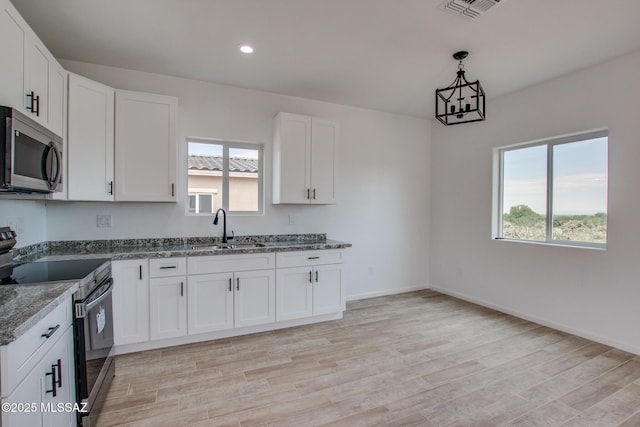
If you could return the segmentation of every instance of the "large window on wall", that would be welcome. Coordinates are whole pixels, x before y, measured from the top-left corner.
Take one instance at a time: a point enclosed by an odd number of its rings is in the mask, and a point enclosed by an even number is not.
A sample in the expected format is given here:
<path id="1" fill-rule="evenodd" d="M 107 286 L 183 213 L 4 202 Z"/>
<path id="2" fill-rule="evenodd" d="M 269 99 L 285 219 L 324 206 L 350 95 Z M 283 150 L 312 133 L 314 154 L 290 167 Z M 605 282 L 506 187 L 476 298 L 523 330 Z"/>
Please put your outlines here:
<path id="1" fill-rule="evenodd" d="M 495 153 L 497 183 L 494 238 L 516 240 L 604 248 L 607 240 L 608 156 L 608 131 L 602 130 L 498 149 Z"/>
<path id="2" fill-rule="evenodd" d="M 187 191 L 186 210 L 188 215 L 211 215 L 219 208 L 224 208 L 228 213 L 243 214 L 262 214 L 264 210 L 263 205 L 263 144 L 189 138 L 187 142 Z"/>

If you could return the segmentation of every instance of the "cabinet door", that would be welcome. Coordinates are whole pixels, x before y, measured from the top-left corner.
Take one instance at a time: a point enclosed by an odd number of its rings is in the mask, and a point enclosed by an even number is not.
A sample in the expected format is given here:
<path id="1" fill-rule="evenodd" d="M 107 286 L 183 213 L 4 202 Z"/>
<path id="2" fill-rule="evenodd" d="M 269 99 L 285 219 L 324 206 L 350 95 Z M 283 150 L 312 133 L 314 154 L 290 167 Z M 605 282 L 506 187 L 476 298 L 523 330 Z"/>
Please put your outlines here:
<path id="1" fill-rule="evenodd" d="M 311 150 L 311 203 L 320 204 L 331 204 L 335 203 L 335 178 L 336 146 L 338 138 L 338 128 L 337 123 L 321 119 L 313 118 L 312 123 Z"/>
<path id="2" fill-rule="evenodd" d="M 0 41 L 0 58 L 2 58 L 2 76 L 0 79 L 0 105 L 13 107 L 24 111 L 25 86 L 24 85 L 24 67 L 25 63 L 24 48 L 26 41 L 28 27 L 22 18 L 8 0 L 0 0 Z"/>
<path id="3" fill-rule="evenodd" d="M 150 280 L 150 336 L 151 340 L 179 337 L 187 335 L 187 314 L 186 277 L 180 275 L 179 277 L 155 278 Z"/>
<path id="4" fill-rule="evenodd" d="M 37 365 L 14 390 L 10 396 L 2 399 L 2 404 L 9 403 L 16 404 L 33 403 L 37 404 L 37 408 L 29 408 L 28 412 L 9 412 L 1 411 L 2 420 L 1 425 L 10 427 L 15 426 L 29 426 L 38 427 L 42 426 L 42 415 L 40 411 L 40 403 L 42 399 L 42 385 L 44 373 L 40 373 L 40 365 Z"/>
<path id="5" fill-rule="evenodd" d="M 279 321 L 309 317 L 313 315 L 313 304 L 312 267 L 298 267 L 296 268 L 284 268 L 276 270 L 276 321 Z"/>
<path id="6" fill-rule="evenodd" d="M 114 148 L 114 89 L 83 77 L 70 73 L 69 77 L 68 114 L 68 148 L 67 183 L 69 200 L 82 200 L 105 201 L 113 200 Z"/>
<path id="7" fill-rule="evenodd" d="M 36 36 L 30 31 L 30 37 L 28 37 L 26 47 L 26 54 L 27 64 L 25 69 L 26 73 L 25 77 L 26 89 L 27 94 L 33 93 L 34 96 L 33 105 L 37 112 L 29 110 L 25 113 L 45 126 L 49 126 L 48 104 L 50 71 L 53 59 L 46 48 Z M 32 107 L 32 103 L 31 97 L 25 96 L 25 110 Z"/>
<path id="8" fill-rule="evenodd" d="M 115 123 L 115 152 L 116 200 L 130 201 L 176 202 L 176 150 L 175 125 L 178 101 L 175 97 L 135 92 L 116 90 Z"/>
<path id="9" fill-rule="evenodd" d="M 346 309 L 346 304 L 345 291 L 343 277 L 343 264 L 331 264 L 314 267 L 313 278 L 313 314 L 318 315 L 343 311 Z"/>
<path id="10" fill-rule="evenodd" d="M 148 260 L 142 260 L 112 261 L 112 275 L 114 283 L 113 294 L 113 306 L 114 340 L 115 345 L 145 342 L 149 340 L 149 285 Z"/>
<path id="11" fill-rule="evenodd" d="M 275 322 L 275 270 L 260 270 L 255 271 L 238 272 L 234 273 L 235 296 L 234 297 L 235 327 L 242 327 Z"/>
<path id="12" fill-rule="evenodd" d="M 233 274 L 229 273 L 193 275 L 188 277 L 187 295 L 188 305 L 188 334 L 190 335 L 221 330 L 232 329 L 234 325 L 234 301 Z"/>
<path id="13" fill-rule="evenodd" d="M 274 120 L 273 185 L 273 203 L 309 203 L 310 192 L 311 148 L 311 117 L 287 113 L 279 113 Z"/>
<path id="14" fill-rule="evenodd" d="M 75 412 L 63 410 L 65 404 L 75 402 L 75 381 L 72 327 L 69 327 L 65 333 L 43 359 L 38 369 L 41 376 L 42 392 L 41 390 L 42 402 L 48 410 L 42 413 L 43 426 L 50 427 L 69 427 L 75 424 Z"/>
<path id="15" fill-rule="evenodd" d="M 51 63 L 49 82 L 49 129 L 61 137 L 66 141 L 66 92 L 67 72 L 55 60 Z"/>
<path id="16" fill-rule="evenodd" d="M 49 107 L 50 129 L 56 134 L 62 137 L 63 141 L 62 152 L 62 176 L 61 180 L 62 190 L 59 192 L 51 193 L 50 198 L 54 200 L 68 200 L 67 176 L 68 154 L 68 143 L 66 135 L 67 127 L 66 116 L 67 118 L 67 85 L 68 73 L 56 61 L 51 70 L 50 82 Z"/>

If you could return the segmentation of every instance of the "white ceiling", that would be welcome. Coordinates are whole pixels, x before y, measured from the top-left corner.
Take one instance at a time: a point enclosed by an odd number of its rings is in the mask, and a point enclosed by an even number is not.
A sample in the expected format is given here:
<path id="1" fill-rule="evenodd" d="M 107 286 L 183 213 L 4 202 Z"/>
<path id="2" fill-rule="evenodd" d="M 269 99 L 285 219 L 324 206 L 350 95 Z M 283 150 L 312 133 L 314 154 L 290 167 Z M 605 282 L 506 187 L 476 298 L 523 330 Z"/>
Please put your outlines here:
<path id="1" fill-rule="evenodd" d="M 489 99 L 562 74 L 640 49 L 640 0 L 505 0 L 473 22 L 439 10 L 439 0 L 11 0 L 56 57 L 232 85 L 421 117 L 432 117 L 434 113 L 434 89 L 448 85 L 454 79 L 458 64 L 450 57 L 456 50 L 468 50 L 471 56 L 464 63 L 468 79 L 481 81 Z M 242 43 L 252 44 L 256 51 L 250 56 L 239 53 L 238 46 Z"/>

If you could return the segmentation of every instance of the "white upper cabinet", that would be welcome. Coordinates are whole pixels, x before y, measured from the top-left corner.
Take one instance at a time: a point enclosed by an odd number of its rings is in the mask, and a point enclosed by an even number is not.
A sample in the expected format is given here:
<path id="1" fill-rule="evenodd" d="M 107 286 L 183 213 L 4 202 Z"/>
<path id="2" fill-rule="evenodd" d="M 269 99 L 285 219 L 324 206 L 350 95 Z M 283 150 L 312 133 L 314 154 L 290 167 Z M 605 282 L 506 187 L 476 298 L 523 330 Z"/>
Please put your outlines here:
<path id="1" fill-rule="evenodd" d="M 44 125 L 47 126 L 49 122 L 49 112 L 48 108 L 49 94 L 49 77 L 53 59 L 48 52 L 45 46 L 36 37 L 31 37 L 27 39 L 26 50 L 26 58 L 25 77 L 24 79 L 26 88 L 25 103 L 25 109 L 30 117 Z"/>
<path id="2" fill-rule="evenodd" d="M 62 70 L 61 66 L 8 0 L 0 0 L 0 41 L 0 56 L 3 62 L 2 75 L 0 82 L 0 104 L 16 108 L 62 137 L 64 123 L 61 119 L 66 108 L 64 101 L 64 95 L 60 100 L 60 82 L 56 73 Z"/>
<path id="3" fill-rule="evenodd" d="M 115 101 L 115 172 L 116 180 L 115 199 L 119 201 L 139 201 L 176 202 L 176 148 L 175 127 L 178 101 L 176 97 L 136 92 L 116 90 Z"/>
<path id="4" fill-rule="evenodd" d="M 50 68 L 49 85 L 49 108 L 48 106 L 50 128 L 55 134 L 60 136 L 66 141 L 67 93 L 67 80 L 68 72 L 60 65 L 55 63 Z"/>
<path id="5" fill-rule="evenodd" d="M 69 72 L 68 121 L 67 180 L 68 196 L 69 200 L 109 201 L 114 199 L 113 193 L 114 177 L 114 99 L 115 89 Z"/>
<path id="6" fill-rule="evenodd" d="M 279 113 L 274 119 L 273 164 L 273 204 L 331 204 L 335 203 L 336 146 L 338 141 L 338 124 L 328 120 L 312 117 L 288 113 Z"/>
<path id="7" fill-rule="evenodd" d="M 0 41 L 0 57 L 3 61 L 2 72 L 2 78 L 0 78 L 0 105 L 16 107 L 23 111 L 24 105 L 25 90 L 24 83 L 24 67 L 25 63 L 24 50 L 26 43 L 28 27 L 26 23 L 11 4 L 8 0 L 0 0 Z"/>
<path id="8" fill-rule="evenodd" d="M 338 138 L 338 127 L 337 123 L 322 119 L 312 118 L 311 146 L 311 161 L 310 198 L 311 203 L 320 204 L 335 204 L 335 181 L 336 145 Z"/>

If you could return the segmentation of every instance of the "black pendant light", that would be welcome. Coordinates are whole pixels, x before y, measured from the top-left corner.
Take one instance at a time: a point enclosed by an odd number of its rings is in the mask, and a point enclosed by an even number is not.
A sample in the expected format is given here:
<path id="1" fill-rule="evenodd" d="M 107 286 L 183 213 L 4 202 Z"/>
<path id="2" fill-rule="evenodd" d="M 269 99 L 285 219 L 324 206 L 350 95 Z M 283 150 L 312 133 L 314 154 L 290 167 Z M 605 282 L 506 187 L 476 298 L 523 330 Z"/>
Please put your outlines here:
<path id="1" fill-rule="evenodd" d="M 468 55 L 468 51 L 459 51 L 454 54 L 453 58 L 459 61 L 457 76 L 451 85 L 445 88 L 436 90 L 436 118 L 445 125 L 450 125 L 480 121 L 486 120 L 485 107 L 485 94 L 479 81 L 469 82 L 465 77 L 464 67 L 462 62 Z"/>

